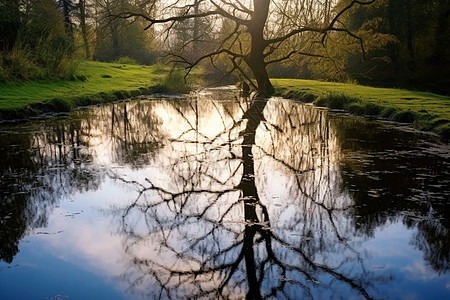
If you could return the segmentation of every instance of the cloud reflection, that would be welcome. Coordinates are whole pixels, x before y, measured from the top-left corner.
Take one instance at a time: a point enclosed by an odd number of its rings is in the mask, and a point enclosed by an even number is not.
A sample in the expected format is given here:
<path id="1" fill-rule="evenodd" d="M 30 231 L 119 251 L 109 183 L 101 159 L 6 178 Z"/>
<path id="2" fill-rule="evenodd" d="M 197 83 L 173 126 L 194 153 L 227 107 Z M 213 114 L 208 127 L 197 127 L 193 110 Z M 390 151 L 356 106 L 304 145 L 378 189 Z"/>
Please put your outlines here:
<path id="1" fill-rule="evenodd" d="M 41 219 L 37 224 L 26 220 L 26 228 L 46 227 L 49 232 L 63 232 L 57 235 L 35 235 L 36 239 L 46 241 L 46 248 L 56 256 L 76 263 L 94 273 L 120 281 L 122 289 L 144 298 L 331 298 L 340 290 L 342 297 L 385 298 L 396 270 L 421 274 L 416 280 L 439 278 L 435 271 L 448 272 L 448 255 L 445 251 L 448 228 L 439 218 L 430 220 L 428 211 L 418 202 L 411 205 L 410 197 L 420 197 L 403 181 L 389 182 L 402 166 L 389 168 L 382 160 L 397 157 L 388 151 L 382 158 L 371 154 L 381 150 L 370 148 L 365 152 L 358 148 L 363 138 L 354 138 L 353 128 L 362 126 L 358 121 L 330 118 L 327 112 L 281 99 L 253 99 L 237 97 L 231 90 L 218 93 L 208 91 L 183 99 L 138 101 L 94 108 L 91 112 L 79 112 L 71 123 L 58 122 L 36 135 L 21 136 L 24 150 L 32 145 L 33 152 L 26 151 L 22 161 L 31 167 L 10 165 L 2 171 L 27 169 L 29 176 L 4 178 L 39 189 L 24 196 L 17 190 L 15 196 L 24 198 L 28 220 Z M 405 252 L 411 239 L 413 245 L 425 253 L 431 269 L 420 258 Z M 398 256 L 394 250 L 416 263 L 401 268 L 388 261 Z M 389 247 L 396 235 L 417 232 L 394 246 Z M 23 233 L 11 237 L 11 259 Z M 431 202 L 437 216 L 446 216 L 445 206 Z M 403 189 L 406 201 L 395 193 Z M 412 171 L 405 177 L 414 179 L 417 174 Z M 377 171 L 378 163 L 389 172 Z M 414 171 L 414 161 L 406 160 Z M 384 227 L 384 238 L 377 232 Z"/>

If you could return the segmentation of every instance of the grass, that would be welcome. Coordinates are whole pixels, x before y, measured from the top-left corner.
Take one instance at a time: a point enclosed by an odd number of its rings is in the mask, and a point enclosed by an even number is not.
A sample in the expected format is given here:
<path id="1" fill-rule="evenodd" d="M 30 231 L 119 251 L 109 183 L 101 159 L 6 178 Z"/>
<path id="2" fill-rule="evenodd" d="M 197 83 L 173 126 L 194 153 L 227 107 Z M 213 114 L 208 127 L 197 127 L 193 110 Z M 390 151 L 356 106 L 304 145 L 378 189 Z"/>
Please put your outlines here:
<path id="1" fill-rule="evenodd" d="M 354 114 L 372 116 L 404 123 L 411 123 L 416 128 L 422 130 L 434 131 L 446 139 L 450 139 L 450 97 L 430 93 L 399 89 L 370 87 L 353 84 L 349 84 L 309 80 L 289 79 L 274 79 L 272 81 L 276 90 L 276 95 L 297 100 L 335 109 L 342 109 Z"/>
<path id="2" fill-rule="evenodd" d="M 77 79 L 72 81 L 61 80 L 0 83 L 0 120 L 11 119 L 22 119 L 48 112 L 67 112 L 78 106 L 88 105 L 109 102 L 148 93 L 159 92 L 180 92 L 185 93 L 189 91 L 189 85 L 185 84 L 183 75 L 179 70 L 171 73 L 169 67 L 162 65 L 147 66 L 119 63 L 105 63 L 87 61 L 80 63 L 75 75 Z M 419 129 L 437 132 L 446 139 L 450 139 L 450 97 L 429 93 L 398 89 L 376 88 L 350 84 L 293 79 L 272 79 L 277 95 L 336 109 L 343 109 L 357 115 L 367 115 L 410 124 Z M 198 70 L 194 75 L 194 79 L 199 77 Z"/>
<path id="3" fill-rule="evenodd" d="M 27 117 L 50 111 L 70 111 L 73 107 L 107 102 L 153 92 L 187 92 L 188 88 L 179 72 L 175 72 L 169 76 L 170 68 L 160 65 L 149 66 L 126 64 L 85 61 L 80 64 L 75 75 L 77 79 L 72 81 L 62 80 L 19 82 L 0 83 L 0 119 L 11 119 Z"/>

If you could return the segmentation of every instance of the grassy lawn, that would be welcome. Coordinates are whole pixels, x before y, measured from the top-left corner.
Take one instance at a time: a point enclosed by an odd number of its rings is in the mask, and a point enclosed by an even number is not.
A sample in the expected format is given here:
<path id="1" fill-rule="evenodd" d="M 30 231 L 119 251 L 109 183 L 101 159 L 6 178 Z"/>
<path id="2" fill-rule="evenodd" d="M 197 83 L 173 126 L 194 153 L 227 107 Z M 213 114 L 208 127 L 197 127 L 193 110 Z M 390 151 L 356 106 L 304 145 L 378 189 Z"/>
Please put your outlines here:
<path id="1" fill-rule="evenodd" d="M 161 91 L 172 91 L 171 88 L 182 89 L 182 84 L 178 87 L 171 82 L 172 86 L 167 86 L 168 80 L 169 68 L 165 66 L 147 66 L 85 61 L 80 63 L 77 73 L 78 79 L 71 81 L 62 80 L 42 81 L 22 82 L 0 83 L 0 119 L 11 119 L 34 115 L 48 111 L 67 111 L 76 106 L 93 104 L 111 101 L 150 92 Z M 184 83 L 180 77 L 171 80 Z"/>
<path id="2" fill-rule="evenodd" d="M 420 92 L 408 90 L 385 88 L 376 88 L 351 84 L 293 79 L 274 79 L 272 82 L 276 89 L 276 95 L 299 100 L 306 102 L 312 102 L 319 106 L 324 106 L 339 109 L 343 109 L 355 114 L 376 116 L 382 118 L 407 123 L 411 123 L 418 129 L 435 131 L 446 138 L 450 137 L 450 97 L 424 92 Z"/>

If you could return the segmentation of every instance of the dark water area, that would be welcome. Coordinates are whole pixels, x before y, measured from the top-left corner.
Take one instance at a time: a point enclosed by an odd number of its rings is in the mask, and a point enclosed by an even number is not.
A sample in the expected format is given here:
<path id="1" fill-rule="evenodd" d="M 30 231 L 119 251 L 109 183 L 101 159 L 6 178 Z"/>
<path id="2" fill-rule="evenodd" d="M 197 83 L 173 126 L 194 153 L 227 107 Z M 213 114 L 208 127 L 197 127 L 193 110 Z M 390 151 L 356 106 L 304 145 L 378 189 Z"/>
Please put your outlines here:
<path id="1" fill-rule="evenodd" d="M 68 117 L 0 127 L 0 299 L 360 299 L 450 299 L 450 147 L 432 136 L 397 128 L 396 124 L 383 123 L 336 114 L 281 98 L 257 99 L 242 98 L 231 88 L 204 90 L 185 98 L 145 99 L 77 111 Z"/>

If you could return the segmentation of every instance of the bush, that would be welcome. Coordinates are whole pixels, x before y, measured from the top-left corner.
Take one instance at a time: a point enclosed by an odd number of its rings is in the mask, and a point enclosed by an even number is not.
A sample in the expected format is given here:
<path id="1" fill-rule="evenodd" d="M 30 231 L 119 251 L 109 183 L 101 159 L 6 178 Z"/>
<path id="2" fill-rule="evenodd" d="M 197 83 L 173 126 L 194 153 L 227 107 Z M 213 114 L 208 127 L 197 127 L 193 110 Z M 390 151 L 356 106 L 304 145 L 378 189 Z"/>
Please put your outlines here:
<path id="1" fill-rule="evenodd" d="M 372 103 L 367 103 L 365 106 L 365 114 L 372 116 L 376 116 L 380 114 L 383 109 L 383 108 L 376 104 Z"/>
<path id="2" fill-rule="evenodd" d="M 124 56 L 119 58 L 112 62 L 114 63 L 121 64 L 138 65 L 140 64 L 137 60 L 128 56 Z"/>
<path id="3" fill-rule="evenodd" d="M 106 103 L 115 101 L 118 99 L 115 96 L 115 95 L 108 93 L 104 92 L 100 92 L 99 94 L 98 92 L 99 97 L 104 101 L 101 102 L 106 102 Z"/>
<path id="4" fill-rule="evenodd" d="M 141 95 L 141 91 L 139 90 L 133 90 L 129 92 L 129 93 L 131 97 L 135 97 Z"/>
<path id="5" fill-rule="evenodd" d="M 50 79 L 57 78 L 69 80 L 74 80 L 76 71 L 80 61 L 70 56 L 65 52 L 59 55 L 56 55 L 48 49 L 39 48 L 32 51 L 26 46 L 22 46 L 20 43 L 10 51 L 0 55 L 0 81 L 12 81 L 19 80 L 24 81 L 33 80 Z"/>
<path id="6" fill-rule="evenodd" d="M 184 72 L 180 70 L 174 70 L 163 80 L 162 85 L 163 90 L 160 92 L 177 93 L 189 93 L 190 91 L 190 85 L 187 83 Z"/>
<path id="7" fill-rule="evenodd" d="M 86 81 L 88 79 L 83 75 L 75 75 L 81 61 L 77 59 L 71 58 L 67 58 L 66 56 L 61 62 L 59 66 L 58 77 L 63 79 L 70 80 L 75 80 L 77 79 L 82 81 Z"/>
<path id="8" fill-rule="evenodd" d="M 347 110 L 351 113 L 358 115 L 363 115 L 365 113 L 365 109 L 363 105 L 359 103 L 350 103 L 344 108 Z"/>
<path id="9" fill-rule="evenodd" d="M 351 103 L 359 103 L 360 101 L 359 99 L 345 95 L 345 94 L 330 93 L 330 94 L 325 95 L 321 96 L 317 99 L 315 103 L 317 106 L 328 107 L 334 109 L 343 109 L 348 105 Z"/>
<path id="10" fill-rule="evenodd" d="M 439 125 L 436 129 L 436 130 L 446 141 L 450 140 L 450 123 L 444 123 L 446 124 Z"/>
<path id="11" fill-rule="evenodd" d="M 131 97 L 129 92 L 125 91 L 121 90 L 123 91 L 113 91 L 113 95 L 119 100 L 121 100 L 126 99 Z"/>
<path id="12" fill-rule="evenodd" d="M 67 112 L 71 111 L 72 107 L 71 103 L 67 100 L 62 99 L 58 98 L 51 99 L 48 103 L 52 109 L 53 111 L 60 112 Z"/>
<path id="13" fill-rule="evenodd" d="M 390 119 L 388 120 L 393 120 L 398 111 L 398 109 L 393 107 L 386 107 L 380 112 L 380 116 L 383 118 Z"/>
<path id="14" fill-rule="evenodd" d="M 415 116 L 411 111 L 400 111 L 394 116 L 394 120 L 398 122 L 405 123 L 413 123 L 416 117 Z"/>

